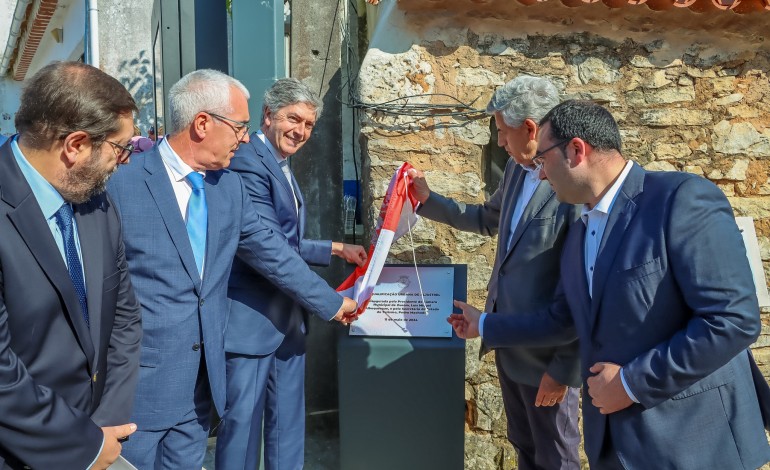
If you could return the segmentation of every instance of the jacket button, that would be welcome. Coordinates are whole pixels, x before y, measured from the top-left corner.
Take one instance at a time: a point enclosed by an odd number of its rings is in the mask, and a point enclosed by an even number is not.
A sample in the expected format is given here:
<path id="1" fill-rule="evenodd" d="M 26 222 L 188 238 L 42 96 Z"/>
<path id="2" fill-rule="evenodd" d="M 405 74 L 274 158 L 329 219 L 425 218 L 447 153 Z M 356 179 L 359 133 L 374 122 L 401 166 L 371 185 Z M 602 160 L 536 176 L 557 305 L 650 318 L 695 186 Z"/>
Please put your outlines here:
<path id="1" fill-rule="evenodd" d="M 204 304 L 205 303 L 205 299 L 201 298 L 199 301 L 199 305 L 201 308 Z"/>
<path id="2" fill-rule="evenodd" d="M 194 351 L 198 351 L 200 348 L 200 344 L 196 342 L 192 345 L 192 350 Z"/>

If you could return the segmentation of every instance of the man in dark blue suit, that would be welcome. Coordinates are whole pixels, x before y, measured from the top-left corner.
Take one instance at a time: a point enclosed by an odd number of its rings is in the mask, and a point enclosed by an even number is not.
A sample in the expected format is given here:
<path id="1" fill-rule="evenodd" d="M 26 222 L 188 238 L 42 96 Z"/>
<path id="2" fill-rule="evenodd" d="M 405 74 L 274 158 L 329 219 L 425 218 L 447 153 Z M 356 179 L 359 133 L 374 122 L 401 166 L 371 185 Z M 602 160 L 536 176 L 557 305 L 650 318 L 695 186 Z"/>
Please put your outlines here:
<path id="1" fill-rule="evenodd" d="M 71 469 L 106 469 L 122 451 L 119 441 L 137 428 L 129 422 L 137 377 L 141 331 L 140 308 L 129 280 L 119 218 L 104 188 L 111 173 L 131 155 L 128 143 L 133 133 L 134 100 L 118 81 L 93 67 L 77 62 L 59 62 L 44 67 L 27 82 L 14 122 L 19 134 L 0 147 L 0 411 L 0 468 Z"/>
<path id="2" fill-rule="evenodd" d="M 135 410 L 132 417 L 139 429 L 124 447 L 124 455 L 140 469 L 200 469 L 206 448 L 212 402 L 221 417 L 225 412 L 225 373 L 224 330 L 228 309 L 227 284 L 235 254 L 270 281 L 270 290 L 281 289 L 308 310 L 327 320 L 350 321 L 344 314 L 355 312 L 355 301 L 340 296 L 307 267 L 306 263 L 287 245 L 284 237 L 270 229 L 254 209 L 238 174 L 225 169 L 240 143 L 249 141 L 248 90 L 238 81 L 215 70 L 198 70 L 185 75 L 169 90 L 168 124 L 171 133 L 152 149 L 132 157 L 132 163 L 123 167 L 110 182 L 109 191 L 118 205 L 125 232 L 126 254 L 134 286 L 143 308 L 143 336 Z"/>
<path id="3" fill-rule="evenodd" d="M 218 431 L 216 466 L 219 470 L 258 468 L 264 416 L 265 466 L 266 470 L 283 470 L 302 469 L 304 460 L 305 406 L 304 384 L 305 362 L 305 340 L 309 312 L 288 294 L 271 288 L 270 281 L 243 261 L 236 259 L 231 275 L 228 296 L 231 300 L 225 339 L 227 358 L 227 410 Z M 239 173 L 245 184 L 254 208 L 273 230 L 284 235 L 287 247 L 298 253 L 308 265 L 327 266 L 333 254 L 360 266 L 367 260 L 364 247 L 323 240 L 305 240 L 306 202 L 288 166 L 288 159 L 306 143 L 322 110 L 322 101 L 305 85 L 294 77 L 279 80 L 265 92 L 261 129 L 253 134 L 249 142 L 239 148 L 231 162 L 230 169 Z"/>
<path id="4" fill-rule="evenodd" d="M 746 252 L 729 203 L 717 186 L 698 176 L 674 172 L 648 172 L 622 157 L 618 126 L 608 111 L 592 103 L 569 101 L 554 108 L 542 121 L 539 151 L 535 159 L 560 201 L 584 204 L 581 218 L 569 232 L 561 259 L 561 285 L 550 308 L 520 316 L 485 315 L 461 302 L 455 302 L 464 312 L 450 317 L 456 332 L 463 337 L 477 336 L 481 325 L 484 339 L 491 346 L 555 343 L 579 338 L 584 386 L 583 405 L 585 451 L 593 469 L 633 469 L 652 468 L 686 470 L 708 468 L 757 469 L 770 459 L 770 448 L 764 433 L 758 390 L 768 391 L 748 349 L 760 333 L 759 309 Z"/>

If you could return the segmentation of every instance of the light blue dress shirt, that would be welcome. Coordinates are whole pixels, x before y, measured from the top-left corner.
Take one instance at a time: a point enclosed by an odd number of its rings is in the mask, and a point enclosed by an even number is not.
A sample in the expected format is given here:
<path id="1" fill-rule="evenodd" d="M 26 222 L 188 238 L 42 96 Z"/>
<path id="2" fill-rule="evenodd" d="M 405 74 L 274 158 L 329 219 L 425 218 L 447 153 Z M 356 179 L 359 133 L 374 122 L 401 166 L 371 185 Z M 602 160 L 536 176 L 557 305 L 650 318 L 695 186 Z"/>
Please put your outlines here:
<path id="1" fill-rule="evenodd" d="M 63 237 L 56 220 L 55 215 L 62 205 L 66 202 L 58 192 L 27 160 L 21 151 L 18 145 L 17 139 L 13 138 L 11 145 L 12 152 L 16 160 L 40 207 L 65 264 L 67 263 L 65 253 Z M 73 218 L 73 226 L 75 243 L 81 264 L 81 270 L 83 265 L 81 248 L 78 233 L 77 222 Z M 82 279 L 86 279 L 84 271 Z"/>
<path id="2" fill-rule="evenodd" d="M 60 207 L 66 202 L 58 192 L 26 159 L 18 145 L 17 137 L 13 137 L 11 143 L 11 148 L 15 159 L 33 194 L 36 199 L 46 221 L 65 264 L 67 264 L 63 237 L 55 216 Z M 78 256 L 83 270 L 82 252 L 79 239 L 76 219 L 73 217 L 73 233 Z M 101 453 L 104 445 L 104 437 L 100 449 L 88 469 L 92 467 Z M 84 271 L 82 279 L 86 279 Z"/>

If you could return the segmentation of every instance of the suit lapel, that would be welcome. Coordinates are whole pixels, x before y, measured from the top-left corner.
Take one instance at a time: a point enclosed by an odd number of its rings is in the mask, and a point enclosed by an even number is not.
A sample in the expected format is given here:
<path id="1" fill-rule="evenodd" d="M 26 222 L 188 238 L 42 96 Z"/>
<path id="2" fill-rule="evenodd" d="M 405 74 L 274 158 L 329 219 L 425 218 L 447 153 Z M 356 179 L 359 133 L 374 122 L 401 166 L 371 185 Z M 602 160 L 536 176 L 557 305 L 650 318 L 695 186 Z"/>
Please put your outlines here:
<path id="1" fill-rule="evenodd" d="M 540 181 L 528 204 L 525 207 L 520 220 L 514 232 L 508 252 L 511 252 L 535 216 L 541 211 L 544 206 L 554 195 L 550 188 L 550 184 L 544 181 Z"/>
<path id="2" fill-rule="evenodd" d="M 250 142 L 255 150 L 259 158 L 269 171 L 280 183 L 286 192 L 290 200 L 295 199 L 288 181 L 275 158 L 267 147 L 255 133 L 253 140 L 252 138 Z"/>
<path id="3" fill-rule="evenodd" d="M 149 174 L 145 182 L 156 204 L 173 243 L 177 250 L 183 265 L 194 285 L 196 291 L 199 295 L 201 291 L 201 280 L 197 267 L 185 224 L 180 211 L 179 206 L 161 157 L 159 153 L 153 156 L 149 155 L 145 160 L 145 168 Z M 211 217 L 211 209 L 208 216 Z"/>
<path id="4" fill-rule="evenodd" d="M 637 206 L 633 199 L 643 191 L 644 170 L 634 164 L 618 193 L 609 215 L 606 227 L 599 248 L 596 261 L 593 280 L 593 289 L 591 314 L 594 322 L 597 320 L 597 316 L 600 306 L 605 285 L 615 258 L 624 238 L 628 226 L 636 213 Z"/>
<path id="5" fill-rule="evenodd" d="M 507 243 L 510 233 L 510 228 L 512 216 L 515 209 L 515 203 L 516 195 L 520 193 L 525 175 L 524 170 L 516 163 L 514 170 L 505 176 L 510 179 L 504 185 L 505 190 L 504 198 L 498 232 L 498 256 L 500 259 L 500 266 L 504 262 L 511 250 L 508 250 Z"/>
<path id="6" fill-rule="evenodd" d="M 95 352 L 95 360 L 94 364 L 98 363 L 98 355 L 101 333 L 103 280 L 103 266 L 104 260 L 102 259 L 104 238 L 103 229 L 97 222 L 97 217 L 85 215 L 81 212 L 99 210 L 96 208 L 78 204 L 75 208 L 75 216 L 77 224 L 87 291 L 87 304 L 89 313 L 90 333 Z"/>
<path id="7" fill-rule="evenodd" d="M 0 186 L 2 186 L 2 199 L 15 209 L 8 212 L 8 217 L 26 244 L 40 267 L 46 275 L 64 303 L 64 312 L 69 318 L 78 341 L 87 358 L 90 368 L 94 363 L 94 346 L 80 308 L 78 297 L 61 254 L 51 234 L 50 229 L 36 200 L 10 149 L 10 145 L 5 145 L 4 152 L 0 153 Z"/>

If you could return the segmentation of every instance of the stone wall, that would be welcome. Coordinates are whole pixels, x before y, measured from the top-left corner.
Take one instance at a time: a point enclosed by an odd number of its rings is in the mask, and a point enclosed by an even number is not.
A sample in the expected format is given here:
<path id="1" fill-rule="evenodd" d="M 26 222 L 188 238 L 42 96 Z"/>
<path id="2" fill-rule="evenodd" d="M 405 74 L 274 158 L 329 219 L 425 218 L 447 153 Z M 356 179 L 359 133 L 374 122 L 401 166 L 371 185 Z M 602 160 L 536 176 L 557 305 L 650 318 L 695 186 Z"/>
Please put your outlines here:
<path id="1" fill-rule="evenodd" d="M 376 104 L 404 96 L 443 93 L 483 109 L 495 88 L 522 73 L 551 77 L 567 98 L 593 99 L 606 105 L 618 120 L 624 140 L 624 154 L 649 169 L 685 171 L 700 174 L 718 184 L 729 198 L 737 216 L 754 216 L 766 272 L 770 267 L 770 58 L 770 41 L 764 41 L 761 21 L 750 20 L 714 28 L 714 16 L 675 13 L 654 16 L 645 8 L 627 9 L 620 15 L 592 6 L 570 9 L 557 5 L 524 7 L 511 1 L 509 16 L 481 18 L 459 18 L 447 11 L 403 12 L 405 2 L 383 4 L 380 20 L 360 72 L 360 100 Z M 370 230 L 393 170 L 404 160 L 425 171 L 432 190 L 469 203 L 480 203 L 493 188 L 486 188 L 483 177 L 484 159 L 490 144 L 490 121 L 488 116 L 418 118 L 371 111 L 363 115 L 361 140 L 365 158 L 363 171 Z M 491 355 L 478 362 L 478 341 L 468 341 L 466 358 L 466 468 L 481 469 L 514 468 L 513 448 L 506 442 L 502 401 Z M 483 307 L 497 240 L 455 230 L 423 219 L 414 233 L 418 262 L 469 264 L 469 301 Z M 770 339 L 764 333 L 757 344 L 756 354 L 767 376 L 770 371 Z M 412 249 L 406 236 L 391 251 L 392 262 L 411 262 Z M 422 96 L 409 99 L 409 103 L 447 103 L 447 96 Z"/>

